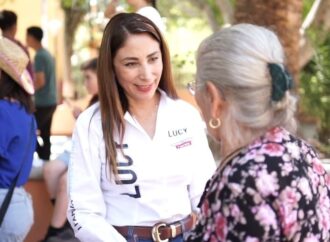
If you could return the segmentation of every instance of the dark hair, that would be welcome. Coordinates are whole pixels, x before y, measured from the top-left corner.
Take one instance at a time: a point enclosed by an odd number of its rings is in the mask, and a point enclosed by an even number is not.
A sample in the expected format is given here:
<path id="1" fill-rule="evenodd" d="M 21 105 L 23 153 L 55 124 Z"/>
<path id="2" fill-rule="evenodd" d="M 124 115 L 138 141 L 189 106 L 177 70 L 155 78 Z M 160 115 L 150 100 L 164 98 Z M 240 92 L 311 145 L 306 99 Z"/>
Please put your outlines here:
<path id="1" fill-rule="evenodd" d="M 97 58 L 92 58 L 94 59 L 91 59 L 83 63 L 80 68 L 82 71 L 91 70 L 96 72 L 97 70 Z"/>
<path id="2" fill-rule="evenodd" d="M 89 107 L 96 103 L 96 101 L 97 103 L 99 99 L 98 94 L 94 94 L 90 100 L 88 104 L 88 108 Z"/>
<path id="3" fill-rule="evenodd" d="M 32 100 L 32 96 L 26 92 L 23 88 L 4 71 L 0 69 L 0 99 L 12 99 L 16 100 L 25 108 L 28 113 L 32 113 L 35 111 L 34 104 Z"/>
<path id="4" fill-rule="evenodd" d="M 128 109 L 128 101 L 123 90 L 115 78 L 115 74 L 113 68 L 113 60 L 118 50 L 123 46 L 130 35 L 146 34 L 150 36 L 159 43 L 162 57 L 163 69 L 159 84 L 159 88 L 166 92 L 168 96 L 177 99 L 177 93 L 174 86 L 171 68 L 170 55 L 165 41 L 160 31 L 152 21 L 142 15 L 134 13 L 120 13 L 111 18 L 104 31 L 98 62 L 98 77 L 99 95 L 101 114 L 103 135 L 105 143 L 105 148 L 106 158 L 110 163 L 111 170 L 117 175 L 116 158 L 117 154 L 115 142 L 113 138 L 114 131 L 118 131 L 121 145 L 125 133 L 124 114 Z"/>
<path id="5" fill-rule="evenodd" d="M 43 31 L 40 27 L 34 26 L 32 26 L 27 29 L 27 34 L 31 36 L 40 42 L 41 42 L 41 41 L 43 37 Z"/>
<path id="6" fill-rule="evenodd" d="M 83 72 L 84 71 L 90 70 L 96 73 L 97 71 L 97 58 L 92 58 L 94 59 L 91 59 L 83 63 L 80 68 Z M 93 95 L 88 104 L 88 108 L 89 107 L 98 101 L 99 97 L 98 99 L 98 94 L 94 94 L 96 95 Z"/>
<path id="7" fill-rule="evenodd" d="M 148 0 L 148 3 L 152 5 L 153 7 L 157 9 L 156 4 L 156 0 Z"/>
<path id="8" fill-rule="evenodd" d="M 2 31 L 8 30 L 9 29 L 15 25 L 17 24 L 17 15 L 12 11 L 6 10 L 2 10 L 0 13 L 0 27 Z"/>

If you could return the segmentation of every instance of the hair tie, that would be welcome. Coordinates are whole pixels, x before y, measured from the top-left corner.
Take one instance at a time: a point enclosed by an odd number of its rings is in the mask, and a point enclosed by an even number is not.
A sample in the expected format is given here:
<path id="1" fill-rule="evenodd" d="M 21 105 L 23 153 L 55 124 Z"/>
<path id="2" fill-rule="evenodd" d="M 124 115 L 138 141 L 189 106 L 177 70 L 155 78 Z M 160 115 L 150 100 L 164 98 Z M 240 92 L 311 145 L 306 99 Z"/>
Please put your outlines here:
<path id="1" fill-rule="evenodd" d="M 272 88 L 271 99 L 276 102 L 281 100 L 284 96 L 285 92 L 293 87 L 293 80 L 290 74 L 278 64 L 274 63 L 268 63 L 268 66 L 270 73 L 272 81 Z"/>

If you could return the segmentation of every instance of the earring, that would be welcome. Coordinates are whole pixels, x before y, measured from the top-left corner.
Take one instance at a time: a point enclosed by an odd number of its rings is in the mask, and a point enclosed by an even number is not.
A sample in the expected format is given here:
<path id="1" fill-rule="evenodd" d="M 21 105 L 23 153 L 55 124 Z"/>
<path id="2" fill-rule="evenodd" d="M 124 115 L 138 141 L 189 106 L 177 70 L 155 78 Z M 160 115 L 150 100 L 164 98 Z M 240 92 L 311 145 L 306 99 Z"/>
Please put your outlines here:
<path id="1" fill-rule="evenodd" d="M 209 121 L 209 126 L 213 129 L 219 128 L 221 126 L 221 122 L 220 118 L 216 118 L 215 120 L 215 118 L 211 118 Z"/>

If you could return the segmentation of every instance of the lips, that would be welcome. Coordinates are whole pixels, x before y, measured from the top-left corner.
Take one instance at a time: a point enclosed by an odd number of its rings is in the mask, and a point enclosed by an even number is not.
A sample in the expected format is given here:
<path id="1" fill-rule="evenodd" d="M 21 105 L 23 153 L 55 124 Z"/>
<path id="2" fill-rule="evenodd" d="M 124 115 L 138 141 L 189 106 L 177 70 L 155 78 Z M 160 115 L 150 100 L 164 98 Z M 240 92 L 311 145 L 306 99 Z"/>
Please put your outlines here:
<path id="1" fill-rule="evenodd" d="M 141 92 L 148 92 L 152 90 L 153 84 L 148 84 L 150 85 L 136 85 L 137 89 Z"/>

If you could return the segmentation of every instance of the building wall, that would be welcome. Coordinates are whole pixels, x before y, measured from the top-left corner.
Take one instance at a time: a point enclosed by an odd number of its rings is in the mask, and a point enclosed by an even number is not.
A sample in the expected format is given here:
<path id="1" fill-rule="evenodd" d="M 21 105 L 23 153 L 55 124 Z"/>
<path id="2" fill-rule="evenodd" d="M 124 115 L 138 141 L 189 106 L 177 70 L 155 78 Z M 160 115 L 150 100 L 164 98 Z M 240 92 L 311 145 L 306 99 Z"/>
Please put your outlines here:
<path id="1" fill-rule="evenodd" d="M 60 6 L 60 0 L 0 0 L 0 9 L 5 9 L 13 11 L 17 14 L 18 18 L 17 30 L 16 38 L 24 44 L 26 45 L 26 29 L 32 25 L 39 26 L 44 30 L 44 35 L 43 43 L 44 47 L 48 49 L 54 57 L 56 61 L 56 70 L 59 93 L 61 96 L 61 88 L 65 70 L 64 64 L 64 32 L 63 28 L 64 16 Z M 33 61 L 34 52 L 31 48 L 29 51 Z"/>

